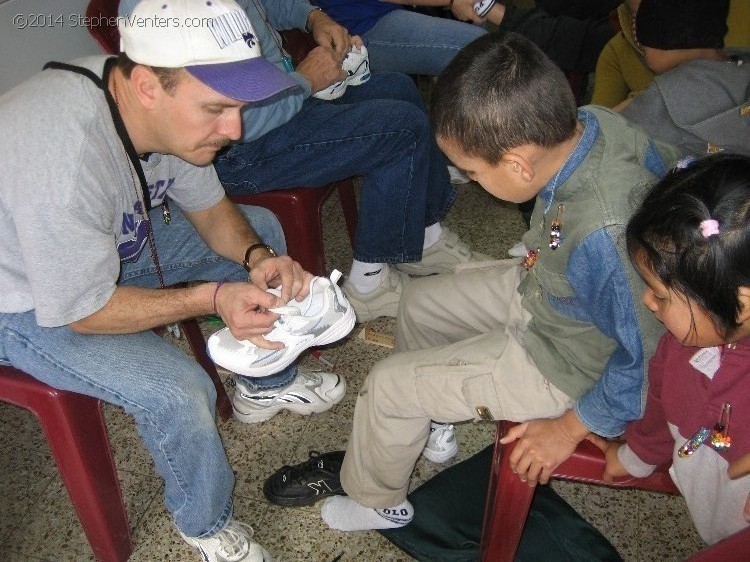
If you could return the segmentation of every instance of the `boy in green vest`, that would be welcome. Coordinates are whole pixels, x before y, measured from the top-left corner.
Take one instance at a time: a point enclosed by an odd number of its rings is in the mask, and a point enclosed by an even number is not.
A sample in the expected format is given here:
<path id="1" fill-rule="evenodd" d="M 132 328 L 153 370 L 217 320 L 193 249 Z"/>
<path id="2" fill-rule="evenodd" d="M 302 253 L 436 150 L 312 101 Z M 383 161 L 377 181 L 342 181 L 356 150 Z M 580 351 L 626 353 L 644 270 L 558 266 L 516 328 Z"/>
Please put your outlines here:
<path id="1" fill-rule="evenodd" d="M 399 310 L 396 353 L 375 366 L 358 394 L 352 433 L 340 475 L 347 496 L 329 497 L 321 510 L 324 520 L 333 528 L 345 531 L 397 527 L 410 522 L 414 511 L 406 498 L 410 474 L 427 440 L 432 420 L 448 423 L 483 419 L 525 422 L 513 428 L 503 441 L 519 440 L 510 463 L 523 481 L 543 483 L 589 433 L 610 437 L 621 435 L 627 421 L 640 418 L 646 391 L 646 368 L 662 329 L 639 299 L 644 286 L 629 260 L 623 235 L 626 223 L 645 190 L 677 162 L 677 149 L 653 141 L 612 111 L 592 106 L 578 109 L 563 73 L 531 41 L 513 33 L 480 37 L 458 55 L 439 78 L 433 97 L 433 119 L 439 146 L 452 161 L 497 198 L 518 203 L 537 196 L 530 229 L 522 239 L 528 249 L 526 258 L 476 264 L 446 274 L 413 281 L 405 293 Z"/>

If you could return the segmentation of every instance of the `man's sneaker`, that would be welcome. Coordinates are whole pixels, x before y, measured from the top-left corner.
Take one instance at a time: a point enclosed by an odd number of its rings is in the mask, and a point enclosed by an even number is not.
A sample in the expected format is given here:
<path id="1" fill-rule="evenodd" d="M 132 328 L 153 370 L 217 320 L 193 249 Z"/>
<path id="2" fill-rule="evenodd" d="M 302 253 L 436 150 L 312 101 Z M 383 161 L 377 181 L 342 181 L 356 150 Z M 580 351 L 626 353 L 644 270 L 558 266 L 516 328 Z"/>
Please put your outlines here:
<path id="1" fill-rule="evenodd" d="M 495 4 L 495 0 L 481 0 L 473 3 L 473 9 L 476 15 L 480 17 L 485 17 L 489 12 Z"/>
<path id="2" fill-rule="evenodd" d="M 346 391 L 346 384 L 343 378 L 336 374 L 325 372 L 314 372 L 299 365 L 296 377 L 292 383 L 284 388 L 269 390 L 259 390 L 255 391 L 248 388 L 238 379 L 232 401 L 233 411 L 236 418 L 243 423 L 256 423 L 265 421 L 270 419 L 280 411 L 285 409 L 301 415 L 309 415 L 313 413 L 320 413 L 328 410 L 342 399 Z"/>
<path id="3" fill-rule="evenodd" d="M 423 276 L 449 272 L 453 272 L 455 266 L 461 263 L 488 261 L 495 259 L 488 255 L 472 251 L 467 244 L 461 241 L 457 234 L 442 226 L 442 232 L 437 242 L 423 251 L 422 260 L 418 262 L 397 264 L 396 267 L 401 271 L 410 275 Z"/>
<path id="4" fill-rule="evenodd" d="M 361 323 L 383 316 L 396 317 L 399 305 L 405 286 L 409 280 L 408 276 L 400 272 L 393 266 L 385 264 L 386 269 L 377 288 L 369 293 L 360 293 L 352 284 L 345 281 L 342 286 L 342 290 L 355 312 L 357 321 Z"/>
<path id="5" fill-rule="evenodd" d="M 366 47 L 363 45 L 361 48 L 353 47 L 345 57 L 342 64 L 342 70 L 347 71 L 347 77 L 312 95 L 317 98 L 327 100 L 337 99 L 343 95 L 347 87 L 360 85 L 369 80 L 371 74 L 369 68 L 369 60 Z"/>
<path id="6" fill-rule="evenodd" d="M 256 542 L 252 541 L 253 531 L 249 525 L 231 519 L 222 530 L 209 537 L 202 538 L 188 537 L 180 533 L 185 541 L 199 550 L 204 562 L 271 562 L 272 558 L 268 552 Z"/>
<path id="7" fill-rule="evenodd" d="M 280 349 L 263 349 L 246 340 L 236 340 L 227 327 L 219 330 L 210 337 L 207 344 L 209 354 L 215 363 L 235 373 L 251 377 L 262 377 L 277 373 L 289 365 L 306 349 L 313 346 L 324 345 L 341 339 L 351 331 L 355 322 L 355 313 L 336 283 L 342 274 L 335 269 L 330 278 L 314 277 L 311 282 L 309 295 L 301 302 L 293 300 L 283 307 L 270 310 L 281 314 L 272 331 L 264 336 L 268 341 L 280 341 L 286 346 Z M 275 294 L 279 294 L 278 289 L 270 289 Z"/>
<path id="8" fill-rule="evenodd" d="M 340 471 L 346 451 L 335 451 L 322 454 L 314 451 L 309 454 L 309 460 L 292 466 L 284 466 L 278 470 L 267 479 L 263 488 L 263 493 L 271 503 L 286 507 L 295 507 L 311 505 L 325 497 L 333 495 L 346 495 L 340 483 Z"/>
<path id="9" fill-rule="evenodd" d="M 456 185 L 461 185 L 469 183 L 471 180 L 462 170 L 452 165 L 448 165 L 448 170 L 451 184 Z"/>
<path id="10" fill-rule="evenodd" d="M 444 463 L 456 455 L 458 451 L 453 425 L 431 422 L 430 435 L 424 448 L 421 454 L 429 460 L 436 463 Z"/>

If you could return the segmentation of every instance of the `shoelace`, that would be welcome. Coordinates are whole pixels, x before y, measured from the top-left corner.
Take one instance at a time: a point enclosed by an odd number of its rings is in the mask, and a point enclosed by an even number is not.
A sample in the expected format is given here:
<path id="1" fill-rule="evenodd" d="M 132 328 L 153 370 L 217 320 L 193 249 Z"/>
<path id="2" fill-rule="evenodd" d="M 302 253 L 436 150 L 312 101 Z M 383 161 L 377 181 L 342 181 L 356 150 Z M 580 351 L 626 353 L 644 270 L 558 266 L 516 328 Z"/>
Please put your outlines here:
<path id="1" fill-rule="evenodd" d="M 299 482 L 304 478 L 311 468 L 315 467 L 326 470 L 330 470 L 331 469 L 326 467 L 320 453 L 316 451 L 309 452 L 310 458 L 300 465 L 291 466 L 287 465 L 282 467 L 282 480 L 284 483 L 291 482 Z"/>
<path id="2" fill-rule="evenodd" d="M 253 536 L 254 532 L 251 526 L 238 521 L 230 520 L 226 527 L 216 535 L 220 544 L 219 549 L 219 553 L 229 562 L 239 561 L 246 556 L 250 548 L 249 539 Z"/>

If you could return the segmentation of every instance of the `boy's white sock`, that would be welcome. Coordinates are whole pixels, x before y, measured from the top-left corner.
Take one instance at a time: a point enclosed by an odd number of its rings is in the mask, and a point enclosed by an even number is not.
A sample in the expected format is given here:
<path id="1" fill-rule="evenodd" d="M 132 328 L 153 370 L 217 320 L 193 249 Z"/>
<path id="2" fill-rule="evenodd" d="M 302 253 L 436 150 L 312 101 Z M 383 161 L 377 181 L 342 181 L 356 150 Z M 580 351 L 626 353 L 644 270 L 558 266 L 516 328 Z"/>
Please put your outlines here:
<path id="1" fill-rule="evenodd" d="M 407 524 L 413 519 L 414 513 L 413 506 L 406 500 L 397 506 L 390 508 L 378 509 L 365 507 L 348 496 L 333 496 L 326 499 L 322 505 L 321 516 L 330 528 L 343 531 L 354 531 L 399 528 Z"/>
<path id="2" fill-rule="evenodd" d="M 439 239 L 442 232 L 442 228 L 439 222 L 425 228 L 425 235 L 423 249 L 427 249 L 436 243 Z"/>
<path id="3" fill-rule="evenodd" d="M 360 293 L 365 294 L 374 291 L 380 284 L 386 270 L 386 264 L 382 263 L 367 263 L 354 260 L 347 280 Z"/>

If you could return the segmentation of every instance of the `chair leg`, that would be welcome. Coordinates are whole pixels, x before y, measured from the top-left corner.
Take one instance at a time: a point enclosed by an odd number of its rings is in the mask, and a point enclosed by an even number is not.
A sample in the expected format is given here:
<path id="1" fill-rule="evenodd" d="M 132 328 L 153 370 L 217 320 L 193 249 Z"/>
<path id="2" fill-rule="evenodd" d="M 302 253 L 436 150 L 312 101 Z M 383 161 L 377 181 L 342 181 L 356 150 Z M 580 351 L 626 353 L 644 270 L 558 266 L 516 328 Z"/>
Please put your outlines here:
<path id="1" fill-rule="evenodd" d="M 321 276 L 326 276 L 326 268 L 323 247 L 321 212 L 320 208 L 325 198 L 321 198 L 316 195 L 318 209 L 309 209 L 307 204 L 314 203 L 312 196 L 308 202 L 305 192 L 302 197 L 289 200 L 292 207 L 288 209 L 293 218 L 294 224 L 307 226 L 304 235 L 296 235 L 287 236 L 287 248 L 288 254 L 298 261 L 303 268 L 314 275 Z"/>
<path id="2" fill-rule="evenodd" d="M 480 551 L 480 561 L 485 562 L 513 562 L 519 545 L 535 489 L 522 482 L 510 469 L 507 459 L 513 449 L 513 445 L 503 445 L 498 441 L 505 433 L 505 424 L 499 421 L 496 439 L 484 518 Z"/>
<path id="3" fill-rule="evenodd" d="M 227 421 L 232 415 L 232 409 L 231 402 L 227 394 L 224 386 L 213 362 L 208 355 L 206 348 L 206 343 L 197 321 L 194 318 L 180 323 L 180 327 L 185 335 L 197 362 L 201 365 L 213 381 L 217 394 L 217 409 L 222 421 Z"/>
<path id="4" fill-rule="evenodd" d="M 68 492 L 97 560 L 101 562 L 122 562 L 127 560 L 132 551 L 132 540 L 105 424 L 99 401 L 83 395 L 57 391 L 50 387 L 49 397 L 38 402 L 34 412 L 40 421 Z"/>

